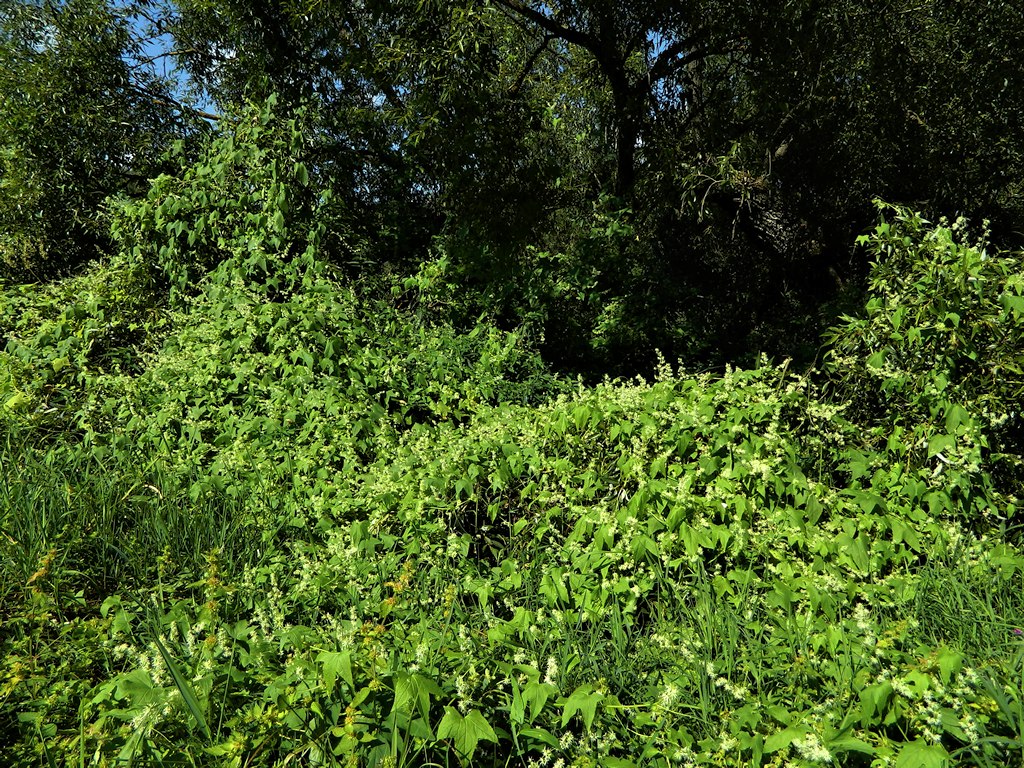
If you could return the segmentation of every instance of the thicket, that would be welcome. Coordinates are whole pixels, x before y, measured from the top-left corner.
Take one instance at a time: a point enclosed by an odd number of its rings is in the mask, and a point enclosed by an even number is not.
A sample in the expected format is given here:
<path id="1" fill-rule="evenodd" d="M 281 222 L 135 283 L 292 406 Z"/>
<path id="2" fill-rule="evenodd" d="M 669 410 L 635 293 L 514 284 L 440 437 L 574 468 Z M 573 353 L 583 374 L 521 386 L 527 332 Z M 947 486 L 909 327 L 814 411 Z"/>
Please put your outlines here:
<path id="1" fill-rule="evenodd" d="M 529 331 L 500 330 L 486 317 L 453 325 L 447 318 L 464 311 L 442 253 L 409 272 L 353 277 L 325 243 L 327 197 L 310 184 L 301 117 L 278 117 L 267 104 L 153 182 L 148 196 L 112 205 L 116 251 L 69 280 L 3 289 L 0 325 L 8 341 L 0 357 L 0 551 L 1 759 L 11 765 L 522 765 L 527 766 L 800 765 L 879 766 L 1010 765 L 1024 758 L 1024 558 L 1021 541 L 1024 254 L 994 249 L 961 222 L 932 224 L 906 209 L 882 206 L 880 224 L 861 241 L 874 260 L 866 305 L 832 329 L 823 366 L 801 374 L 784 362 L 699 374 L 662 361 L 652 376 L 588 385 L 549 373 Z"/>

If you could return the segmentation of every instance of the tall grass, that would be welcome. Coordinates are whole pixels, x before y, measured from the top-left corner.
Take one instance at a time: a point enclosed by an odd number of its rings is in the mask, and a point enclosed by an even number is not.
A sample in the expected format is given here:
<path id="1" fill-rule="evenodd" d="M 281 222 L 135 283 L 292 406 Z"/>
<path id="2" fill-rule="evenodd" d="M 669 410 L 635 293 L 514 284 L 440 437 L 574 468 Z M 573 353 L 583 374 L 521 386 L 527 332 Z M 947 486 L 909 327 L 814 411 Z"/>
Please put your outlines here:
<path id="1" fill-rule="evenodd" d="M 0 545 L 0 601 L 6 604 L 20 594 L 44 561 L 48 563 L 49 589 L 77 593 L 88 602 L 125 590 L 148 589 L 157 575 L 159 558 L 164 558 L 184 572 L 202 573 L 205 553 L 217 549 L 224 568 L 230 571 L 258 558 L 261 533 L 246 520 L 244 499 L 221 496 L 188 497 L 188 484 L 167 475 L 153 457 L 120 457 L 103 461 L 76 452 L 45 450 L 11 433 L 4 436 L 0 469 Z"/>

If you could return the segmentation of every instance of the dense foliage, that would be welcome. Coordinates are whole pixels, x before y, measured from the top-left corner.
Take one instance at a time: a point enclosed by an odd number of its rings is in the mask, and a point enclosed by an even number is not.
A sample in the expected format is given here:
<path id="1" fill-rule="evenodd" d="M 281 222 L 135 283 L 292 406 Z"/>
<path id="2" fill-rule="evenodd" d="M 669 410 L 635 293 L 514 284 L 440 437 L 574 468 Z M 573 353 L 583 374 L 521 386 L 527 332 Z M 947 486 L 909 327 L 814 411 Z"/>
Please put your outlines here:
<path id="1" fill-rule="evenodd" d="M 195 164 L 156 181 L 147 199 L 118 205 L 120 252 L 70 281 L 5 293 L 3 528 L 3 709 L 8 763 L 112 764 L 578 765 L 1002 765 L 1023 755 L 1024 555 L 1020 549 L 1021 256 L 972 242 L 963 223 L 936 226 L 894 208 L 864 243 L 876 258 L 866 310 L 834 327 L 824 369 L 800 376 L 783 364 L 697 376 L 661 363 L 655 378 L 585 386 L 551 376 L 523 338 L 484 324 L 463 331 L 432 318 L 447 296 L 443 269 L 354 283 L 320 251 L 322 233 L 299 216 L 305 166 L 287 150 L 297 126 L 263 108 L 238 126 L 243 135 L 266 135 L 264 156 L 217 139 Z M 220 197 L 209 190 L 242 178 L 250 183 Z"/>
<path id="2" fill-rule="evenodd" d="M 63 274 L 97 257 L 111 244 L 101 213 L 104 200 L 114 193 L 144 194 L 170 141 L 193 133 L 195 126 L 174 105 L 170 84 L 152 69 L 138 65 L 143 52 L 122 9 L 101 0 L 73 0 L 67 3 L 5 2 L 0 6 L 0 272 L 40 281 Z"/>
<path id="3" fill-rule="evenodd" d="M 700 366 L 755 361 L 759 352 L 811 361 L 822 329 L 842 310 L 855 306 L 866 262 L 850 244 L 871 221 L 874 195 L 939 214 L 990 219 L 998 242 L 1020 243 L 1024 69 L 1017 54 L 1023 12 L 1014 3 L 982 3 L 968 13 L 947 3 L 787 2 L 770 5 L 710 0 L 685 5 L 657 0 L 620 5 L 587 1 L 543 3 L 509 0 L 322 2 L 225 0 L 9 2 L 0 7 L 0 142 L 0 209 L 6 261 L 40 281 L 80 264 L 106 242 L 101 201 L 114 192 L 144 198 L 145 179 L 176 166 L 159 162 L 160 153 L 177 145 L 192 159 L 213 110 L 222 136 L 232 135 L 235 115 L 274 95 L 284 116 L 303 110 L 300 156 L 316 191 L 330 190 L 334 201 L 318 212 L 336 261 L 360 272 L 413 271 L 431 246 L 442 255 L 459 301 L 449 306 L 449 319 L 465 329 L 484 311 L 507 329 L 530 323 L 552 365 L 592 377 L 650 371 L 656 348 Z"/>
<path id="4" fill-rule="evenodd" d="M 717 2 L 318 2 L 15 0 L 0 3 L 0 421 L 0 764 L 16 766 L 518 766 L 525 768 L 1008 766 L 1024 762 L 1024 253 L 1013 246 L 1020 215 L 1022 71 L 1013 30 L 1023 26 L 1014 4 L 887 3 Z"/>

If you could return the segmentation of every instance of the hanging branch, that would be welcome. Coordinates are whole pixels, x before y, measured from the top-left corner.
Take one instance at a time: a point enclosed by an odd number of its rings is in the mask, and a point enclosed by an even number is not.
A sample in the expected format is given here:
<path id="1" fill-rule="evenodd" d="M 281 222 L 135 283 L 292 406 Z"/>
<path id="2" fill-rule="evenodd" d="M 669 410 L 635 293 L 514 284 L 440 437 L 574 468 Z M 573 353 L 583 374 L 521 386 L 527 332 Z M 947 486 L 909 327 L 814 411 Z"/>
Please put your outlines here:
<path id="1" fill-rule="evenodd" d="M 553 34 L 545 33 L 542 43 L 531 55 L 522 70 L 515 83 L 508 91 L 514 95 L 518 93 L 540 55 L 547 49 L 549 44 L 555 37 Z"/>

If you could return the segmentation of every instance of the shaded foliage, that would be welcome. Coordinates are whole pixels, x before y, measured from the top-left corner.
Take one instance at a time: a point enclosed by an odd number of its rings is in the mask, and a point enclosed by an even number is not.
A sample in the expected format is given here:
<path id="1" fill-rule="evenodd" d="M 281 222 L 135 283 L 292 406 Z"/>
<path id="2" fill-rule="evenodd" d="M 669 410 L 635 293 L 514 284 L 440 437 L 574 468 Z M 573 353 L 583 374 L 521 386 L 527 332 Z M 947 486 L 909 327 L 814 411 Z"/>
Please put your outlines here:
<path id="1" fill-rule="evenodd" d="M 461 300 L 448 304 L 453 322 L 472 323 L 483 311 L 505 328 L 529 322 L 553 364 L 597 376 L 650 369 L 656 348 L 706 366 L 756 358 L 757 353 L 813 359 L 819 330 L 863 285 L 865 258 L 849 244 L 873 216 L 867 201 L 877 195 L 939 214 L 987 216 L 1000 242 L 1020 229 L 1021 68 L 1014 63 L 1019 8 L 989 2 L 966 14 L 946 4 L 793 1 L 774 6 L 711 0 L 681 7 L 656 0 L 623 6 L 598 2 L 489 2 L 248 3 L 184 1 L 136 7 L 172 49 L 160 54 L 180 65 L 178 91 L 231 116 L 274 95 L 283 114 L 302 110 L 301 158 L 315 189 L 330 189 L 336 203 L 319 209 L 325 242 L 350 273 L 408 271 L 433 249 Z M 132 137 L 111 134 L 82 139 L 79 163 L 102 165 L 114 140 L 123 157 L 152 158 L 183 125 L 141 135 L 136 126 L 155 126 L 157 102 L 140 97 L 165 87 L 137 67 L 139 36 L 125 24 L 125 13 L 96 0 L 76 0 L 60 18 L 106 17 L 110 41 L 100 59 L 83 59 L 73 46 L 34 51 L 25 23 L 51 7 L 16 2 L 8 14 L 7 54 L 17 65 L 96 71 L 98 92 L 75 95 L 83 114 L 106 115 L 99 106 L 116 100 L 116 120 L 90 119 L 92 126 L 136 125 Z M 30 154 L 9 151 L 12 210 L 32 211 L 29 177 L 15 183 Z M 83 167 L 75 190 L 95 189 L 76 208 L 93 211 L 104 194 L 132 189 L 110 180 L 89 187 L 97 174 Z M 8 110 L 21 134 L 52 143 L 53 133 Z M 92 235 L 78 239 L 86 250 L 104 238 L 92 212 L 80 219 Z M 20 236 L 27 220 L 9 231 L 29 252 L 43 241 Z M 35 99 L 44 110 L 64 103 L 57 78 L 53 100 Z"/>
<path id="2" fill-rule="evenodd" d="M 71 0 L 67 2 L 6 2 L 0 5 L 0 260 L 8 277 L 44 280 L 66 273 L 110 248 L 110 242 L 102 215 L 103 200 L 114 194 L 141 195 L 148 189 L 149 178 L 162 167 L 160 158 L 171 139 L 186 136 L 196 127 L 171 96 L 171 83 L 158 77 L 145 56 L 139 31 L 133 26 L 127 6 L 114 6 L 102 0 Z"/>

